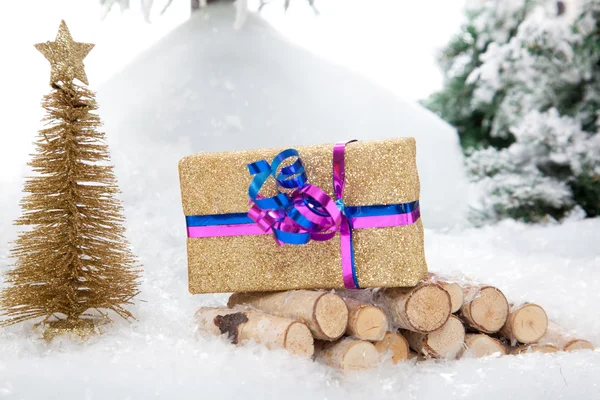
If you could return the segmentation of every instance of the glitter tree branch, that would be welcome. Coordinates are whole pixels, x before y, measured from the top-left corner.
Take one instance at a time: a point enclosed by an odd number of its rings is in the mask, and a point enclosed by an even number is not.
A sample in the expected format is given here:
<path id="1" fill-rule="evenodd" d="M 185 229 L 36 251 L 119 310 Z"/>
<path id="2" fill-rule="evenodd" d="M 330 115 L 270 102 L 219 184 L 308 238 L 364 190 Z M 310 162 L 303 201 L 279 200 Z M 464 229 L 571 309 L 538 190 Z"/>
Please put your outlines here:
<path id="1" fill-rule="evenodd" d="M 43 98 L 47 128 L 41 130 L 36 144 L 36 152 L 29 164 L 35 174 L 26 181 L 23 190 L 29 194 L 20 202 L 24 213 L 14 224 L 31 226 L 30 230 L 22 232 L 12 248 L 12 255 L 16 260 L 14 268 L 6 273 L 5 280 L 8 285 L 0 295 L 2 326 L 40 317 L 42 323 L 58 322 L 62 326 L 76 326 L 98 317 L 105 318 L 109 309 L 126 319 L 134 317 L 126 307 L 138 293 L 140 270 L 125 238 L 121 202 L 115 197 L 119 190 L 103 133 L 96 131 L 101 125 L 93 92 L 75 83 L 74 79 L 86 80 L 82 61 L 92 45 L 73 42 L 63 21 L 56 41 L 36 46 L 52 64 L 51 92 Z"/>

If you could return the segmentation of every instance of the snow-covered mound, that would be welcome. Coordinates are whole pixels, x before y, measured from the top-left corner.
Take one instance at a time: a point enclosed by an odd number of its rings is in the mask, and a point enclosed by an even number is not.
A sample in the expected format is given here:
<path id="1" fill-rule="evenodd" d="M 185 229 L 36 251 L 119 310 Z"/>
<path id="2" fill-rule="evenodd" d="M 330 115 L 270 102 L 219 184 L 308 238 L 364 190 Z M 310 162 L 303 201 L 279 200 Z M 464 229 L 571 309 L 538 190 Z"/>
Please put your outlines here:
<path id="1" fill-rule="evenodd" d="M 425 227 L 436 228 L 451 226 L 463 219 L 466 202 L 465 181 L 462 156 L 455 130 L 420 105 L 403 102 L 387 91 L 339 66 L 330 64 L 305 50 L 290 43 L 258 16 L 251 15 L 240 30 L 234 29 L 235 9 L 230 3 L 213 5 L 197 14 L 146 52 L 99 90 L 99 101 L 102 117 L 110 136 L 136 143 L 141 148 L 151 138 L 162 141 L 173 159 L 167 166 L 170 170 L 164 191 L 177 190 L 176 162 L 178 158 L 199 152 L 316 144 L 354 138 L 366 140 L 403 136 L 416 136 L 421 188 L 422 211 Z M 130 154 L 140 149 L 132 148 Z"/>

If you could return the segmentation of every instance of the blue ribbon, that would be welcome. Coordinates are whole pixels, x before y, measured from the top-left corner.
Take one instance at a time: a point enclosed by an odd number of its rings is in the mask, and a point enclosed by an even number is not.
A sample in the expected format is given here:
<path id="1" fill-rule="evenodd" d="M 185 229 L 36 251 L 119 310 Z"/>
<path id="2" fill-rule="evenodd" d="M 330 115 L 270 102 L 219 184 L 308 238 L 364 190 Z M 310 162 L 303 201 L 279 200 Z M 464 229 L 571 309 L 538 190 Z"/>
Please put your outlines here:
<path id="1" fill-rule="evenodd" d="M 392 215 L 408 213 L 414 211 L 419 205 L 419 201 L 415 201 L 408 203 L 402 203 L 387 205 L 353 206 L 344 206 L 343 210 L 349 219 L 363 217 Z M 248 217 L 248 213 L 230 213 L 226 214 L 203 215 L 195 216 L 186 216 L 186 220 L 187 226 L 209 226 L 247 224 L 254 223 L 254 221 Z"/>

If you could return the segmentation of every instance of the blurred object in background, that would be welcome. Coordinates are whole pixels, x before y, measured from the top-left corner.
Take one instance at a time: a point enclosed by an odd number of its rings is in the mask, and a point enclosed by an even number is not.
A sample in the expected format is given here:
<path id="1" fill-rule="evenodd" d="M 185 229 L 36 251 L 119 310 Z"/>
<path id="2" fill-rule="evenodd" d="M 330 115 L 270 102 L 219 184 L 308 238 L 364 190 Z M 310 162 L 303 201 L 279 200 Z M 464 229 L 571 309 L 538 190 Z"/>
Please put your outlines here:
<path id="1" fill-rule="evenodd" d="M 560 1 L 513 0 L 504 2 L 490 0 L 473 2 L 468 10 L 468 22 L 443 51 L 439 62 L 446 75 L 445 88 L 426 100 L 426 105 L 457 128 L 468 159 L 467 165 L 480 196 L 473 215 L 475 222 L 513 218 L 529 222 L 564 218 L 568 216 L 595 217 L 600 211 L 600 0 Z"/>
<path id="2" fill-rule="evenodd" d="M 247 0 L 189 0 L 190 6 L 190 10 L 193 12 L 201 9 L 211 3 L 214 3 L 218 1 L 224 1 L 242 3 L 247 7 Z M 122 11 L 126 10 L 130 8 L 130 0 L 99 0 L 101 5 L 106 11 L 106 13 L 110 12 L 115 3 L 119 5 Z M 261 11 L 267 4 L 282 3 L 283 8 L 286 13 L 291 4 L 291 0 L 284 0 L 281 2 L 277 0 L 258 0 L 259 4 L 257 10 Z M 141 6 L 144 10 L 144 14 L 149 14 L 154 4 L 154 0 L 141 0 Z M 312 9 L 316 16 L 319 13 L 314 0 L 305 0 Z M 161 15 L 170 7 L 174 0 L 165 0 L 165 4 L 161 6 L 162 8 Z M 181 1 L 189 1 L 187 0 L 178 0 Z"/>
<path id="3" fill-rule="evenodd" d="M 421 184 L 422 214 L 426 225 L 431 228 L 446 228 L 464 221 L 467 198 L 463 159 L 455 130 L 435 115 L 417 104 L 401 100 L 388 91 L 340 66 L 334 65 L 289 42 L 258 15 L 250 14 L 241 31 L 231 26 L 236 10 L 230 3 L 210 4 L 141 55 L 100 89 L 99 95 L 107 130 L 120 140 L 131 144 L 128 159 L 135 159 L 140 142 L 158 144 L 162 153 L 174 155 L 172 174 L 164 182 L 163 193 L 179 193 L 176 167 L 178 158 L 199 152 L 227 151 L 245 149 L 321 144 L 356 138 L 362 140 L 412 136 L 417 139 L 417 159 Z M 157 186 L 156 177 L 161 171 L 152 172 L 153 165 L 146 165 L 144 173 Z"/>
<path id="4" fill-rule="evenodd" d="M 319 12 L 316 6 L 315 1 L 316 0 L 306 0 L 315 13 L 315 15 L 319 15 Z M 261 11 L 265 5 L 266 5 L 273 2 L 273 0 L 260 0 L 260 4 L 257 11 Z M 286 13 L 289 8 L 291 0 L 285 0 L 284 3 L 284 9 Z"/>
<path id="5" fill-rule="evenodd" d="M 130 5 L 130 1 L 128 0 L 100 0 L 100 4 L 104 10 L 103 15 L 104 18 L 108 13 L 110 13 L 115 5 L 118 4 L 120 7 L 121 12 L 124 12 L 129 9 Z"/>
<path id="6" fill-rule="evenodd" d="M 564 2 L 559 0 L 559 1 L 556 2 L 557 8 L 557 16 L 560 16 L 564 14 L 566 9 L 565 3 Z"/>
<path id="7" fill-rule="evenodd" d="M 128 14 L 140 13 L 139 18 L 151 23 L 164 25 L 163 18 L 175 14 L 179 16 L 185 9 L 185 20 L 196 11 L 215 3 L 232 4 L 238 11 L 232 18 L 232 24 L 240 30 L 249 12 L 259 12 L 264 19 L 294 42 L 329 60 L 346 66 L 394 92 L 405 99 L 418 100 L 441 88 L 442 84 L 441 74 L 433 62 L 437 50 L 462 21 L 461 9 L 465 0 L 456 0 L 417 2 L 398 2 L 394 0 L 293 0 L 99 0 L 110 13 L 106 14 L 113 24 L 123 14 L 122 9 L 129 9 Z M 430 12 L 433 5 L 436 12 Z M 132 32 L 140 28 L 132 27 Z"/>

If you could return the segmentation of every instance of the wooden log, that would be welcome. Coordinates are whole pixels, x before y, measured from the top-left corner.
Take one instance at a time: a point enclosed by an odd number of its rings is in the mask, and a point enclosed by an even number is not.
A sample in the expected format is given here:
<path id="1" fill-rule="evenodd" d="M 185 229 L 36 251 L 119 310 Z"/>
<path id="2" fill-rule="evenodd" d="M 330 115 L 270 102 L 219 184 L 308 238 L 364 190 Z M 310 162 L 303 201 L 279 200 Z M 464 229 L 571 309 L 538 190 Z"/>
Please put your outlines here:
<path id="1" fill-rule="evenodd" d="M 587 350 L 594 350 L 594 347 L 592 343 L 586 340 L 575 337 L 557 324 L 553 322 L 550 322 L 546 333 L 539 342 L 541 344 L 551 344 L 557 347 L 558 349 L 566 351 Z"/>
<path id="2" fill-rule="evenodd" d="M 528 345 L 524 345 L 516 347 L 511 350 L 511 354 L 518 355 L 516 354 L 533 353 L 554 353 L 560 351 L 557 347 L 551 344 L 532 344 Z"/>
<path id="3" fill-rule="evenodd" d="M 451 313 L 451 304 L 450 295 L 440 285 L 428 282 L 424 282 L 413 288 L 394 288 L 382 290 L 379 294 L 378 300 L 384 307 L 391 318 L 393 326 L 399 328 L 415 332 L 428 333 L 435 331 L 445 324 Z"/>
<path id="4" fill-rule="evenodd" d="M 449 293 L 451 301 L 451 313 L 455 313 L 459 311 L 463 304 L 464 299 L 463 288 L 459 283 L 455 282 L 448 278 L 443 277 L 433 273 L 429 273 L 428 278 L 431 282 L 440 284 L 445 290 Z"/>
<path id="5" fill-rule="evenodd" d="M 408 342 L 404 336 L 397 332 L 386 332 L 382 340 L 374 343 L 375 347 L 380 354 L 380 358 L 384 358 L 390 356 L 394 365 L 401 361 L 409 359 L 410 351 Z"/>
<path id="6" fill-rule="evenodd" d="M 424 334 L 415 332 L 407 331 L 402 332 L 412 349 L 428 358 L 456 359 L 464 348 L 465 333 L 465 329 L 461 321 L 456 316 L 452 315 L 444 325 L 440 329 L 428 334 Z"/>
<path id="7" fill-rule="evenodd" d="M 346 330 L 348 322 L 348 310 L 344 301 L 338 295 L 322 291 L 297 290 L 296 291 L 265 293 L 235 293 L 229 298 L 228 306 L 233 307 L 237 305 L 248 305 L 269 314 L 292 319 L 297 319 L 307 324 L 316 339 L 325 340 L 335 340 L 341 337 Z"/>
<path id="8" fill-rule="evenodd" d="M 568 344 L 563 347 L 563 350 L 569 352 L 579 350 L 594 350 L 595 348 L 593 344 L 589 341 L 581 339 L 573 339 L 575 340 L 571 340 Z"/>
<path id="9" fill-rule="evenodd" d="M 486 333 L 494 333 L 499 331 L 505 324 L 509 313 L 509 306 L 505 296 L 500 290 L 492 286 L 478 285 L 463 286 L 464 296 L 464 302 L 459 314 L 461 318 L 468 326 L 478 331 Z"/>
<path id="10" fill-rule="evenodd" d="M 510 341 L 511 345 L 515 346 L 517 342 L 528 344 L 536 343 L 545 335 L 548 325 L 548 318 L 543 308 L 537 304 L 529 303 L 521 305 L 512 305 L 506 322 L 499 332 L 500 335 Z"/>
<path id="11" fill-rule="evenodd" d="M 314 341 L 311 333 L 307 326 L 301 322 L 257 312 L 215 308 L 200 308 L 195 314 L 199 331 L 219 335 L 226 334 L 232 343 L 236 344 L 251 340 L 261 344 L 270 349 L 285 349 L 293 354 L 310 357 L 314 354 Z"/>
<path id="12" fill-rule="evenodd" d="M 348 308 L 348 324 L 346 334 L 360 340 L 377 341 L 382 341 L 388 329 L 388 321 L 384 311 L 380 308 L 364 302 L 350 298 L 343 298 Z"/>
<path id="13" fill-rule="evenodd" d="M 473 357 L 478 358 L 488 356 L 497 353 L 503 355 L 507 355 L 507 347 L 500 341 L 485 334 L 465 334 L 465 349 L 460 357 L 462 358 L 467 357 Z"/>
<path id="14" fill-rule="evenodd" d="M 463 305 L 464 297 L 462 286 L 457 283 L 445 283 L 443 282 L 439 284 L 449 293 L 451 300 L 451 312 L 454 313 L 458 312 Z"/>
<path id="15" fill-rule="evenodd" d="M 376 348 L 371 342 L 358 340 L 349 337 L 345 337 L 335 342 L 325 341 L 316 342 L 315 351 L 315 360 L 322 363 L 345 371 L 366 369 L 374 367 L 378 364 L 379 358 L 379 354 Z"/>

